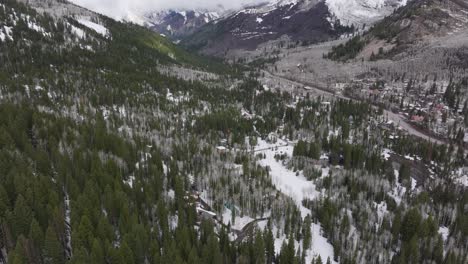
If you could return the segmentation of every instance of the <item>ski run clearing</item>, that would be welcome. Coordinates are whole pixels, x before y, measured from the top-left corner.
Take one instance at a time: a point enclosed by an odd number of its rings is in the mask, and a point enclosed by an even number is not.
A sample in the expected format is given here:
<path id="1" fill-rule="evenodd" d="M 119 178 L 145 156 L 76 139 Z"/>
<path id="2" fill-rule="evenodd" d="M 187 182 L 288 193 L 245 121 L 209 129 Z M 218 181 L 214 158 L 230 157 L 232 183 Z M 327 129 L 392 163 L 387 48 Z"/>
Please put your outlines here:
<path id="1" fill-rule="evenodd" d="M 91 29 L 105 37 L 109 36 L 109 32 L 107 28 L 101 25 L 91 21 L 84 18 L 77 19 L 77 21 L 83 25 Z"/>
<path id="2" fill-rule="evenodd" d="M 286 195 L 290 196 L 296 203 L 300 209 L 303 218 L 310 214 L 310 210 L 306 208 L 302 205 L 302 200 L 307 198 L 312 200 L 317 198 L 322 194 L 316 188 L 314 183 L 306 180 L 301 171 L 297 174 L 286 167 L 281 160 L 276 161 L 275 154 L 285 154 L 289 157 L 292 157 L 294 147 L 293 143 L 284 141 L 280 139 L 274 144 L 269 143 L 258 137 L 258 143 L 255 149 L 256 154 L 264 154 L 265 158 L 260 160 L 259 165 L 270 168 L 270 174 L 272 181 L 276 188 Z M 312 224 L 311 228 L 312 238 L 312 247 L 307 250 L 306 263 L 310 263 L 313 257 L 319 255 L 325 262 L 329 257 L 333 264 L 333 256 L 333 247 L 321 233 L 321 229 L 320 224 Z M 275 240 L 275 251 L 279 252 L 282 244 L 287 238 L 283 236 Z M 322 169 L 322 176 L 328 174 L 328 169 Z M 302 243 L 296 243 L 296 250 L 300 247 Z"/>

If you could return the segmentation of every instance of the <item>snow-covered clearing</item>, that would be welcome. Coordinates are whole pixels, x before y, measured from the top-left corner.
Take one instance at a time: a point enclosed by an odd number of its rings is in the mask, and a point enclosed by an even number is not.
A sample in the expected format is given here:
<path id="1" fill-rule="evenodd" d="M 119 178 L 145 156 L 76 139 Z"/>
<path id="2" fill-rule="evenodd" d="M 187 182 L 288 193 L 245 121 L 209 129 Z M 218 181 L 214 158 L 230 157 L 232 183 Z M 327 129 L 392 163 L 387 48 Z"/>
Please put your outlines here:
<path id="1" fill-rule="evenodd" d="M 238 216 L 240 215 L 235 215 L 235 218 L 233 223 L 232 220 L 232 210 L 225 208 L 225 209 L 222 215 L 222 222 L 227 225 L 231 222 L 231 226 L 233 229 L 240 230 L 244 227 L 249 223 L 255 220 L 255 219 L 245 215 L 242 217 Z"/>
<path id="2" fill-rule="evenodd" d="M 293 143 L 279 139 L 276 143 L 269 143 L 259 137 L 255 149 L 256 153 L 265 155 L 265 158 L 257 162 L 262 166 L 269 167 L 272 180 L 278 190 L 289 196 L 294 200 L 301 211 L 302 217 L 304 217 L 311 213 L 309 209 L 305 208 L 302 204 L 302 200 L 307 198 L 312 200 L 318 198 L 321 193 L 317 191 L 314 183 L 306 180 L 302 172 L 296 173 L 286 167 L 283 161 L 274 159 L 276 154 L 280 155 L 285 154 L 291 158 L 294 147 Z M 310 263 L 313 257 L 320 255 L 325 262 L 329 257 L 333 261 L 333 247 L 321 233 L 321 228 L 319 224 L 312 224 L 311 228 L 312 234 L 312 246 L 307 252 L 306 263 Z M 282 244 L 286 237 L 281 237 L 275 240 L 275 249 L 278 254 Z M 321 172 L 328 174 L 328 170 Z M 300 246 L 297 243 L 296 249 Z"/>
<path id="3" fill-rule="evenodd" d="M 319 224 L 312 223 L 311 228 L 312 237 L 311 248 L 307 250 L 306 261 L 305 263 L 311 263 L 313 258 L 319 255 L 325 264 L 329 256 L 332 263 L 337 263 L 333 261 L 333 250 L 332 246 L 328 243 L 327 239 L 321 235 L 321 228 Z M 280 252 L 283 242 L 288 243 L 288 238 L 283 234 L 277 238 L 275 236 L 274 244 L 276 254 Z M 302 249 L 302 243 L 295 241 L 295 252 L 300 248 Z M 272 230 L 272 233 L 275 234 L 277 233 L 277 229 L 275 226 Z"/>
<path id="4" fill-rule="evenodd" d="M 109 32 L 107 28 L 101 25 L 83 18 L 77 20 L 79 23 L 91 29 L 105 37 L 109 36 Z"/>
<path id="5" fill-rule="evenodd" d="M 275 154 L 285 154 L 290 157 L 292 156 L 294 145 L 284 141 L 280 140 L 275 144 L 271 144 L 259 138 L 258 143 L 255 149 L 257 153 L 265 154 L 266 158 L 259 161 L 259 164 L 265 167 L 269 167 L 272 180 L 278 190 L 294 199 L 299 206 L 304 198 L 315 199 L 320 193 L 315 188 L 314 184 L 306 179 L 300 171 L 297 177 L 296 173 L 286 167 L 281 160 L 276 161 Z M 306 215 L 302 214 L 304 218 Z"/>

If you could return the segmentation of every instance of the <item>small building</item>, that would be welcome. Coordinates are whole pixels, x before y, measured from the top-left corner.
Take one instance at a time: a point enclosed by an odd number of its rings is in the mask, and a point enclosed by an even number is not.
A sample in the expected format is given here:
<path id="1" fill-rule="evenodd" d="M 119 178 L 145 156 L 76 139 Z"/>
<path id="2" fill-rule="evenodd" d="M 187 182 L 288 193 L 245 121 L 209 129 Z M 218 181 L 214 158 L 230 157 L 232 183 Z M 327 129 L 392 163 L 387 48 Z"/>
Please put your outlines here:
<path id="1" fill-rule="evenodd" d="M 201 218 L 206 219 L 215 219 L 217 215 L 216 214 L 216 213 L 206 210 L 200 207 L 197 207 L 196 209 L 197 213 Z"/>

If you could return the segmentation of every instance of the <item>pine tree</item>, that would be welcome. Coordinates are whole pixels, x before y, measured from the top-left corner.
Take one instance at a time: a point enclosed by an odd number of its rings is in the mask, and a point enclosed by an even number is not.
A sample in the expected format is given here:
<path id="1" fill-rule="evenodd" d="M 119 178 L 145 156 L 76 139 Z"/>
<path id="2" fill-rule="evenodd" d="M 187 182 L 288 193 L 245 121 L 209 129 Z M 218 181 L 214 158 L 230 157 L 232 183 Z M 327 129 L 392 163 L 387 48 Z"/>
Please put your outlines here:
<path id="1" fill-rule="evenodd" d="M 64 263 L 64 250 L 53 227 L 49 226 L 47 229 L 45 236 L 44 247 L 44 263 L 47 264 L 59 264 Z"/>
<path id="2" fill-rule="evenodd" d="M 15 203 L 15 205 L 13 213 L 13 218 L 14 230 L 15 236 L 18 236 L 22 234 L 24 235 L 28 235 L 29 231 L 29 226 L 30 228 L 32 218 L 31 209 L 30 209 L 22 195 L 19 195 Z"/>
<path id="3" fill-rule="evenodd" d="M 433 260 L 437 263 L 442 263 L 444 254 L 443 248 L 444 250 L 442 236 L 438 235 L 436 244 L 433 250 L 432 257 Z"/>
<path id="4" fill-rule="evenodd" d="M 403 241 L 409 241 L 417 234 L 418 234 L 419 229 L 421 220 L 421 216 L 419 212 L 416 208 L 413 208 L 406 213 L 403 219 L 402 224 L 401 233 Z"/>
<path id="5" fill-rule="evenodd" d="M 25 246 L 26 244 L 27 246 L 27 242 L 23 235 L 20 235 L 17 240 L 17 242 L 14 250 L 10 252 L 9 256 L 8 257 L 9 263 L 16 264 L 26 264 L 32 260 L 28 260 L 27 253 Z"/>
<path id="6" fill-rule="evenodd" d="M 83 247 L 87 249 L 87 250 L 91 250 L 91 248 L 93 241 L 93 228 L 91 222 L 87 216 L 86 215 L 82 217 L 81 216 L 81 220 L 77 230 L 73 232 L 75 233 L 73 241 L 74 242 L 74 246 L 79 247 Z"/>
<path id="7" fill-rule="evenodd" d="M 5 213 L 8 209 L 10 205 L 10 204 L 9 200 L 8 195 L 2 183 L 0 186 L 0 217 L 4 217 L 5 215 Z"/>
<path id="8" fill-rule="evenodd" d="M 270 225 L 264 232 L 265 247 L 266 253 L 266 263 L 269 264 L 273 263 L 274 258 L 275 254 L 274 239 L 272 231 Z"/>
<path id="9" fill-rule="evenodd" d="M 320 255 L 318 255 L 317 260 L 316 258 L 315 264 L 323 264 L 322 260 Z"/>
<path id="10" fill-rule="evenodd" d="M 28 236 L 34 248 L 34 252 L 38 260 L 39 258 L 40 260 L 43 249 L 44 238 L 44 234 L 36 219 L 33 219 L 31 223 L 29 235 Z"/>
<path id="11" fill-rule="evenodd" d="M 102 250 L 101 244 L 98 239 L 94 239 L 91 250 L 91 263 L 102 264 L 100 263 L 104 264 L 105 262 L 103 248 Z"/>
<path id="12" fill-rule="evenodd" d="M 254 260 L 255 258 L 255 263 L 260 264 L 264 264 L 266 261 L 265 249 L 265 245 L 261 232 L 256 232 L 254 249 L 255 255 Z"/>
<path id="13" fill-rule="evenodd" d="M 401 227 L 401 212 L 398 208 L 397 211 L 396 210 L 395 215 L 392 222 L 392 226 L 391 230 L 393 237 L 393 243 L 395 243 L 398 241 L 400 233 Z"/>
<path id="14" fill-rule="evenodd" d="M 109 261 L 109 263 L 116 264 L 126 264 L 125 260 L 120 249 L 114 248 L 112 244 L 109 244 L 107 248 L 107 258 Z M 159 263 L 161 262 L 157 262 L 153 261 L 154 264 Z"/>
<path id="15" fill-rule="evenodd" d="M 312 223 L 310 215 L 307 215 L 304 220 L 302 235 L 303 235 L 303 245 L 305 251 L 311 247 L 311 241 L 312 237 L 311 230 L 311 225 Z"/>
<path id="16" fill-rule="evenodd" d="M 72 258 L 70 262 L 72 264 L 90 263 L 90 258 L 88 252 L 85 248 L 81 247 L 77 248 L 78 247 L 74 247 L 74 253 Z M 116 262 L 111 262 L 114 263 L 118 263 Z"/>
<path id="17" fill-rule="evenodd" d="M 399 183 L 403 184 L 406 186 L 410 185 L 411 187 L 411 169 L 410 165 L 406 163 L 402 163 L 399 170 L 399 177 L 398 179 Z"/>
<path id="18" fill-rule="evenodd" d="M 124 241 L 123 241 L 120 247 L 120 254 L 123 258 L 124 259 L 124 263 L 131 264 L 135 263 L 134 260 L 134 255 L 127 243 Z"/>

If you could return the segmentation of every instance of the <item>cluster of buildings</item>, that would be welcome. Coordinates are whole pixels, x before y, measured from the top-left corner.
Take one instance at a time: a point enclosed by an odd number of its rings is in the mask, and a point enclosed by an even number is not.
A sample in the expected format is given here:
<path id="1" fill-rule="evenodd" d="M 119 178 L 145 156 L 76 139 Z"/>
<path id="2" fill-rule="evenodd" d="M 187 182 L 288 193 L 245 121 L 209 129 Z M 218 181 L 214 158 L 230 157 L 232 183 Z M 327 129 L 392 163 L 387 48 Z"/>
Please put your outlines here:
<path id="1" fill-rule="evenodd" d="M 348 96 L 367 101 L 375 105 L 379 105 L 385 108 L 401 114 L 409 121 L 420 128 L 429 130 L 431 133 L 444 138 L 448 136 L 449 129 L 456 123 L 463 124 L 464 120 L 462 113 L 463 106 L 459 106 L 457 112 L 449 108 L 444 101 L 444 95 L 448 82 L 421 82 L 403 81 L 387 83 L 374 78 L 368 79 L 355 80 L 344 88 L 343 91 Z"/>

